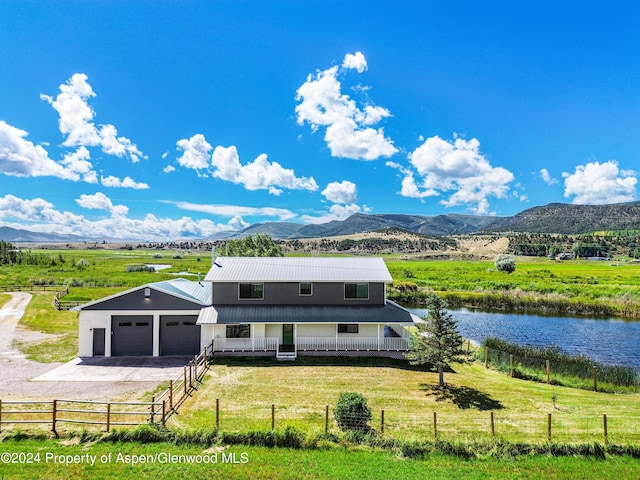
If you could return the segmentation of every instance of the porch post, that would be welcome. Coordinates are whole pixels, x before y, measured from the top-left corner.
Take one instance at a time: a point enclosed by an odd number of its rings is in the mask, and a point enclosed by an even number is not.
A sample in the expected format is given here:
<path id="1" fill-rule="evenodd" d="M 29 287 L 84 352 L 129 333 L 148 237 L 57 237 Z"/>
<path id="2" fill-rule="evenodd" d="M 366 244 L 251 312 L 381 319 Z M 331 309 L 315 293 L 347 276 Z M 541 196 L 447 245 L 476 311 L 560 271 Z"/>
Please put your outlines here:
<path id="1" fill-rule="evenodd" d="M 252 352 L 256 351 L 255 350 L 255 336 L 254 325 L 252 324 L 250 324 L 250 334 L 251 338 Z"/>
<path id="2" fill-rule="evenodd" d="M 377 350 L 380 351 L 380 324 L 377 324 Z"/>
<path id="3" fill-rule="evenodd" d="M 338 350 L 338 325 L 336 322 L 335 327 L 335 347 L 336 353 Z"/>

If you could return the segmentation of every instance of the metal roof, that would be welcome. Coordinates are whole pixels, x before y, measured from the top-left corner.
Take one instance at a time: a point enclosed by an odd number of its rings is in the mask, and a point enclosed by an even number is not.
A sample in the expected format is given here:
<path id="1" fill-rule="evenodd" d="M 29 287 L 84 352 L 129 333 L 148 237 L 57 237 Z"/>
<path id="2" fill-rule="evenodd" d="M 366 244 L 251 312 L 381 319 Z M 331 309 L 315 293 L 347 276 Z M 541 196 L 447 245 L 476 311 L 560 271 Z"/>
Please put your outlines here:
<path id="1" fill-rule="evenodd" d="M 217 282 L 297 282 L 301 281 L 324 282 L 391 282 L 392 278 L 382 258 L 372 257 L 218 257 L 205 278 L 206 281 Z"/>
<path id="2" fill-rule="evenodd" d="M 317 305 L 313 306 L 285 305 L 240 306 L 234 305 L 213 306 L 202 309 L 197 324 L 236 324 L 259 323 L 367 323 L 380 324 L 413 323 L 420 318 L 393 302 L 387 301 L 387 305 L 371 306 L 335 306 Z"/>
<path id="3" fill-rule="evenodd" d="M 181 278 L 151 283 L 137 287 L 81 305 L 72 309 L 74 311 L 80 311 L 84 309 L 128 294 L 145 288 L 149 288 L 169 294 L 200 305 L 210 305 L 212 300 L 212 292 L 211 285 L 205 282 L 197 282 L 191 281 Z"/>

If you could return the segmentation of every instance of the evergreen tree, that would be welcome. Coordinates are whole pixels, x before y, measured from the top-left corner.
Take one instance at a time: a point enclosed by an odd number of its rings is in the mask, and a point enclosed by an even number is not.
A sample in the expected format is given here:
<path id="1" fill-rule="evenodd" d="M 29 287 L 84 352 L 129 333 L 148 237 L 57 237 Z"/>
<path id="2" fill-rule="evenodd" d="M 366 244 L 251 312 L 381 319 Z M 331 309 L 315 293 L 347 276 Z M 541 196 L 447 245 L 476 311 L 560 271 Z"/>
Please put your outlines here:
<path id="1" fill-rule="evenodd" d="M 225 256 L 259 256 L 263 257 L 284 256 L 282 249 L 268 234 L 257 234 L 255 235 L 249 235 L 241 239 L 227 241 L 225 246 L 219 250 L 220 255 Z"/>
<path id="2" fill-rule="evenodd" d="M 446 301 L 432 293 L 427 299 L 426 304 L 429 313 L 424 319 L 424 323 L 416 323 L 417 332 L 410 342 L 411 351 L 405 355 L 412 365 L 432 364 L 437 369 L 439 376 L 439 386 L 444 387 L 444 369 L 449 367 L 452 362 L 461 361 L 464 353 L 462 349 L 463 341 L 457 330 L 457 321 L 446 311 Z"/>

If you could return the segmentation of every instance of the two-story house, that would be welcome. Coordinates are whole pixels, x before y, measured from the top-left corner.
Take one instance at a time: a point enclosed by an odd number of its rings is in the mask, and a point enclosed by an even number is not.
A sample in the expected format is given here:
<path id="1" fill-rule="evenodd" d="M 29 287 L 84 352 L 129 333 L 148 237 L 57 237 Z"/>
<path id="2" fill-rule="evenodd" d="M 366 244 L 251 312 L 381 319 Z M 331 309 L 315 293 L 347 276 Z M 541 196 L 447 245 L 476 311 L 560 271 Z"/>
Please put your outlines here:
<path id="1" fill-rule="evenodd" d="M 274 355 L 283 359 L 295 358 L 298 354 L 319 355 L 373 355 L 398 356 L 408 349 L 409 326 L 419 319 L 404 308 L 386 299 L 386 286 L 392 279 L 382 259 L 363 257 L 221 257 L 216 259 L 203 282 L 192 282 L 181 279 L 145 285 L 80 307 L 79 355 L 160 355 L 193 354 L 213 342 L 215 353 L 229 355 Z"/>

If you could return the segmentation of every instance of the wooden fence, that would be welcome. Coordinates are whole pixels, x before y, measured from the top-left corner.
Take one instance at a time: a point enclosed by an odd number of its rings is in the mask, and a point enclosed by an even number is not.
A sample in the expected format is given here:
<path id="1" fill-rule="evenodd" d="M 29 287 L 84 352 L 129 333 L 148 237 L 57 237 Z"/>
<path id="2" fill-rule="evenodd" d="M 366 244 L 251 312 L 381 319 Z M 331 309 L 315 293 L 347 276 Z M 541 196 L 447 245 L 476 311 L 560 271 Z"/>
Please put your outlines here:
<path id="1" fill-rule="evenodd" d="M 193 392 L 201 382 L 209 366 L 209 359 L 213 354 L 213 343 L 204 349 L 184 366 L 183 374 L 177 380 L 170 380 L 168 388 L 159 395 L 152 397 L 151 402 L 104 402 L 79 400 L 25 401 L 0 401 L 0 433 L 8 425 L 31 425 L 35 424 L 50 425 L 50 429 L 57 437 L 60 424 L 98 425 L 104 427 L 108 433 L 113 426 L 135 426 L 143 424 L 160 424 L 165 425 L 167 421 Z"/>

